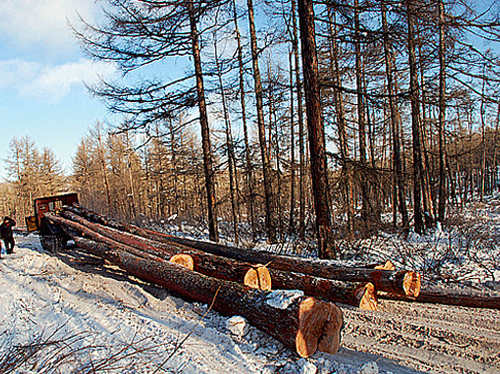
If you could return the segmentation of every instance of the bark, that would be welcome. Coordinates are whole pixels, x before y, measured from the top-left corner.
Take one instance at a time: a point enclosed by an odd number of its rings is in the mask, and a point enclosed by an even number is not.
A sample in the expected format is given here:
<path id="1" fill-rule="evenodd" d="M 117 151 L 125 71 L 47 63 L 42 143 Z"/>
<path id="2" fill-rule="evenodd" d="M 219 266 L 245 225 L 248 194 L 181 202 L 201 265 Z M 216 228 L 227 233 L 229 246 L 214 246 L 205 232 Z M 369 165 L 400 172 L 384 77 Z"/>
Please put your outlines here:
<path id="1" fill-rule="evenodd" d="M 418 298 L 412 298 L 386 294 L 380 294 L 379 296 L 383 298 L 407 301 L 411 302 L 434 303 L 440 304 L 461 306 L 465 307 L 478 308 L 500 309 L 500 293 L 493 293 L 474 291 L 451 290 L 444 287 L 432 286 L 427 286 L 422 288 Z"/>
<path id="2" fill-rule="evenodd" d="M 96 241 L 117 246 L 123 245 L 127 250 L 130 248 L 134 249 L 133 254 L 139 256 L 150 258 L 156 258 L 159 260 L 171 261 L 173 256 L 181 254 L 192 257 L 194 269 L 193 270 L 206 275 L 243 284 L 248 272 L 263 265 L 243 263 L 228 258 L 222 257 L 188 248 L 182 245 L 158 243 L 147 239 L 124 233 L 104 227 L 98 224 L 92 223 L 72 214 L 67 212 L 63 212 L 64 218 L 52 216 L 47 218 L 56 223 L 61 227 L 65 227 L 84 236 Z"/>
<path id="3" fill-rule="evenodd" d="M 313 0 L 298 0 L 300 30 L 306 99 L 306 106 L 311 165 L 311 172 L 316 220 L 316 227 L 318 242 L 318 253 L 320 258 L 332 258 L 336 256 L 332 249 L 332 217 L 330 204 L 324 128 L 322 123 L 317 51 L 315 35 Z"/>
<path id="4" fill-rule="evenodd" d="M 234 240 L 237 245 L 239 242 L 239 238 L 237 205 L 237 192 L 235 186 L 236 185 L 235 181 L 237 178 L 235 165 L 236 161 L 234 155 L 234 148 L 233 143 L 231 123 L 227 106 L 226 97 L 224 89 L 221 64 L 218 55 L 218 53 L 216 36 L 214 34 L 214 53 L 216 65 L 223 110 L 225 124 L 226 144 L 228 161 L 229 181 L 231 208 L 233 223 Z"/>
<path id="5" fill-rule="evenodd" d="M 399 115 L 395 101 L 395 86 L 393 80 L 393 76 L 394 72 L 392 50 L 389 40 L 389 32 L 386 13 L 386 5 L 384 1 L 382 1 L 381 6 L 382 20 L 384 35 L 384 53 L 386 69 L 386 73 L 388 96 L 393 148 L 393 163 L 395 178 L 397 189 L 397 195 L 398 201 L 397 205 L 402 219 L 402 226 L 404 230 L 408 230 L 409 224 L 408 213 L 406 203 L 406 197 L 403 170 L 402 171 L 401 143 L 399 129 Z"/>
<path id="6" fill-rule="evenodd" d="M 191 0 L 187 3 L 190 19 L 190 26 L 192 49 L 197 86 L 198 102 L 201 130 L 204 165 L 206 194 L 207 194 L 207 202 L 209 233 L 210 241 L 218 242 L 219 238 L 217 220 L 216 200 L 215 191 L 215 178 L 213 169 L 213 165 L 209 125 L 205 98 L 205 94 L 198 36 L 196 16 L 193 1 Z"/>
<path id="7" fill-rule="evenodd" d="M 362 196 L 362 207 L 361 211 L 362 219 L 368 229 L 369 228 L 371 219 L 370 217 L 371 213 L 368 180 L 364 174 L 366 171 L 367 158 L 366 151 L 366 124 L 363 80 L 363 64 L 361 54 L 361 49 L 359 13 L 359 1 L 355 0 L 354 11 L 355 37 L 355 63 L 356 79 L 357 101 L 358 129 L 359 150 L 361 170 L 361 174 L 359 178 Z"/>
<path id="8" fill-rule="evenodd" d="M 258 49 L 257 40 L 254 17 L 253 0 L 247 0 L 248 7 L 249 25 L 251 42 L 252 58 L 254 78 L 256 101 L 258 133 L 262 160 L 266 210 L 266 226 L 269 244 L 277 243 L 276 224 L 276 217 L 274 203 L 274 196 L 272 178 L 271 167 L 266 140 L 263 108 L 262 85 L 258 60 Z"/>
<path id="9" fill-rule="evenodd" d="M 422 234 L 424 229 L 424 224 L 422 210 L 422 191 L 423 169 L 422 158 L 421 135 L 420 116 L 419 93 L 417 72 L 415 52 L 414 18 L 414 7 L 413 0 L 407 0 L 406 3 L 408 35 L 408 49 L 410 73 L 410 91 L 411 111 L 412 133 L 413 155 L 413 179 L 414 219 L 414 229 L 417 234 Z"/>
<path id="10" fill-rule="evenodd" d="M 303 99 L 301 78 L 300 73 L 300 63 L 298 47 L 298 37 L 296 17 L 296 5 L 295 0 L 291 0 L 292 18 L 292 31 L 293 35 L 292 40 L 292 46 L 296 70 L 295 71 L 295 75 L 297 94 L 298 133 L 299 157 L 299 235 L 302 241 L 305 239 L 305 216 L 306 212 L 305 203 L 305 190 L 306 176 L 305 167 L 304 132 L 303 109 L 302 103 Z"/>
<path id="11" fill-rule="evenodd" d="M 290 163 L 290 206 L 289 227 L 288 231 L 291 235 L 295 234 L 295 202 L 296 198 L 295 193 L 295 179 L 296 172 L 295 149 L 295 127 L 294 120 L 295 114 L 294 105 L 294 101 L 293 70 L 293 65 L 292 60 L 293 50 L 289 53 L 290 95 Z M 298 69 L 298 66 L 295 68 Z"/>
<path id="12" fill-rule="evenodd" d="M 250 323 L 294 350 L 302 357 L 309 357 L 318 350 L 332 354 L 338 351 L 340 344 L 340 334 L 343 322 L 342 312 L 334 304 L 320 301 L 311 297 L 301 297 L 295 300 L 285 309 L 274 307 L 269 304 L 272 293 L 248 287 L 199 274 L 184 267 L 166 262 L 155 262 L 136 256 L 112 246 L 81 238 L 75 238 L 76 244 L 118 266 L 130 274 L 142 279 L 162 286 L 186 299 L 213 305 L 213 309 L 224 315 L 240 315 L 247 319 Z"/>
<path id="13" fill-rule="evenodd" d="M 269 271 L 265 266 L 250 267 L 246 272 L 238 275 L 235 281 L 250 287 L 265 290 L 271 290 L 272 287 L 271 278 Z M 197 271 L 200 273 L 224 280 L 231 280 L 219 275 L 217 271 L 209 273 L 208 272 L 200 271 L 199 260 L 198 263 L 190 254 L 180 253 L 171 257 L 169 261 L 176 264 L 183 266 L 191 270 Z M 194 265 L 197 263 L 198 266 Z"/>
<path id="14" fill-rule="evenodd" d="M 377 290 L 408 295 L 418 295 L 420 287 L 420 274 L 410 271 L 391 271 L 360 268 L 349 268 L 336 266 L 327 261 L 272 254 L 272 253 L 225 246 L 208 242 L 197 241 L 175 237 L 146 229 L 140 229 L 133 225 L 126 225 L 117 220 L 111 219 L 82 207 L 70 207 L 64 206 L 65 210 L 72 211 L 100 224 L 109 226 L 121 231 L 132 232 L 145 238 L 164 243 L 175 243 L 215 255 L 255 264 L 265 264 L 270 268 L 287 271 L 292 271 L 330 279 L 357 282 L 370 282 L 374 284 Z"/>
<path id="15" fill-rule="evenodd" d="M 334 20 L 332 15 L 333 11 L 332 7 L 329 7 L 328 17 L 329 16 L 331 38 L 330 39 L 330 49 L 332 65 L 332 69 L 334 76 L 334 81 L 335 85 L 334 92 L 335 104 L 337 115 L 337 122 L 339 138 L 339 145 L 342 161 L 342 169 L 345 179 L 346 177 L 345 189 L 344 187 L 347 215 L 348 236 L 352 236 L 354 233 L 354 219 L 352 185 L 352 177 L 349 163 L 349 151 L 347 142 L 346 123 L 342 92 L 342 85 L 340 68 L 339 63 L 339 49 L 337 41 L 337 28 L 334 24 Z"/>
<path id="16" fill-rule="evenodd" d="M 323 278 L 286 271 L 274 269 L 269 269 L 272 280 L 273 289 L 298 289 L 303 291 L 306 295 L 324 298 L 333 302 L 339 302 L 351 305 L 367 310 L 377 311 L 377 303 L 375 287 L 370 283 L 364 283 L 352 282 L 350 283 Z"/>
<path id="17" fill-rule="evenodd" d="M 443 0 L 438 0 L 439 24 L 439 61 L 440 65 L 439 88 L 439 118 L 438 125 L 439 147 L 439 191 L 438 214 L 438 221 L 443 222 L 445 217 L 446 201 L 447 197 L 446 182 L 445 153 L 445 142 L 444 135 L 446 112 L 446 83 L 445 42 L 444 17 L 444 7 Z"/>
<path id="18" fill-rule="evenodd" d="M 234 0 L 233 3 L 233 11 L 235 28 L 237 43 L 237 50 L 239 74 L 240 103 L 242 112 L 242 116 L 243 134 L 244 132 L 246 178 L 248 191 L 248 200 L 247 205 L 250 222 L 252 229 L 252 238 L 256 240 L 255 199 L 255 181 L 252 168 L 249 141 L 246 111 L 245 97 L 244 74 L 244 67 L 240 33 L 237 20 L 238 18 L 236 8 L 236 1 Z"/>

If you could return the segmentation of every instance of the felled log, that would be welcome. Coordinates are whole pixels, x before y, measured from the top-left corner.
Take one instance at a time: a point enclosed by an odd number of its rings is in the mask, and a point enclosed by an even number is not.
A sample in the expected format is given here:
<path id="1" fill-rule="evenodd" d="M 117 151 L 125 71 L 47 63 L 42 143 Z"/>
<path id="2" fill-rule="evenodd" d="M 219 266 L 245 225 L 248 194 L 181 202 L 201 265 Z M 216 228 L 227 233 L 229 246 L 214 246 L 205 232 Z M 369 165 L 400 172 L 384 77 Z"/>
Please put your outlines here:
<path id="1" fill-rule="evenodd" d="M 158 243 L 147 239 L 108 228 L 102 225 L 93 223 L 86 220 L 81 217 L 69 212 L 63 212 L 64 218 L 51 215 L 46 215 L 47 219 L 58 224 L 62 227 L 64 226 L 76 231 L 85 236 L 97 241 L 109 244 L 111 241 L 125 244 L 129 248 L 134 248 L 140 251 L 133 254 L 142 256 L 142 253 L 159 257 L 165 260 L 169 261 L 172 256 L 180 254 L 188 255 L 192 258 L 194 270 L 203 274 L 223 279 L 246 284 L 253 287 L 261 285 L 269 290 L 271 281 L 269 275 L 267 283 L 256 281 L 254 275 L 255 271 L 254 268 L 262 266 L 238 262 L 234 260 L 213 255 L 178 245 L 166 245 L 162 243 Z"/>
<path id="2" fill-rule="evenodd" d="M 338 281 L 330 279 L 315 277 L 298 273 L 290 272 L 274 269 L 269 269 L 271 276 L 274 288 L 279 289 L 300 289 L 307 295 L 324 298 L 333 302 L 339 302 L 351 305 L 367 310 L 377 311 L 377 300 L 375 288 L 372 283 L 346 282 Z"/>
<path id="3" fill-rule="evenodd" d="M 76 236 L 75 241 L 78 246 L 83 248 L 95 255 L 102 257 L 121 268 L 131 275 L 162 286 L 186 299 L 208 304 L 213 303 L 213 309 L 224 315 L 240 315 L 247 319 L 251 324 L 293 349 L 302 357 L 309 357 L 318 350 L 327 353 L 334 354 L 339 350 L 343 318 L 341 310 L 332 303 L 320 301 L 312 297 L 299 297 L 291 301 L 289 305 L 282 308 L 273 305 L 273 293 L 256 289 L 204 275 L 166 261 L 154 262 L 132 254 L 119 248 Z"/>
<path id="4" fill-rule="evenodd" d="M 249 269 L 245 274 L 243 280 L 243 284 L 248 286 L 254 288 L 265 290 L 271 290 L 271 284 L 272 286 L 271 277 L 269 271 L 265 266 L 257 266 Z M 180 253 L 171 257 L 169 261 L 176 264 L 183 266 L 191 270 L 195 270 L 195 261 L 192 256 L 184 253 Z M 214 277 L 218 278 L 217 276 Z"/>
<path id="5" fill-rule="evenodd" d="M 500 310 L 500 294 L 492 292 L 485 292 L 469 290 L 464 290 L 438 286 L 423 286 L 420 293 L 416 298 L 407 297 L 399 295 L 385 294 L 379 294 L 380 298 L 411 302 L 432 303 L 459 306 L 475 308 L 483 308 L 496 309 Z"/>
<path id="6" fill-rule="evenodd" d="M 135 233 L 146 238 L 165 243 L 176 243 L 205 252 L 246 262 L 265 264 L 270 268 L 287 271 L 291 271 L 324 278 L 352 282 L 372 283 L 377 290 L 399 295 L 414 297 L 418 296 L 420 288 L 420 274 L 412 271 L 394 271 L 360 268 L 339 267 L 326 260 L 307 259 L 296 257 L 280 255 L 264 252 L 231 247 L 212 243 L 197 241 L 175 237 L 146 229 L 141 229 L 133 225 L 128 225 L 89 210 L 89 209 L 78 206 L 64 208 L 77 214 L 104 225 L 126 231 Z"/>

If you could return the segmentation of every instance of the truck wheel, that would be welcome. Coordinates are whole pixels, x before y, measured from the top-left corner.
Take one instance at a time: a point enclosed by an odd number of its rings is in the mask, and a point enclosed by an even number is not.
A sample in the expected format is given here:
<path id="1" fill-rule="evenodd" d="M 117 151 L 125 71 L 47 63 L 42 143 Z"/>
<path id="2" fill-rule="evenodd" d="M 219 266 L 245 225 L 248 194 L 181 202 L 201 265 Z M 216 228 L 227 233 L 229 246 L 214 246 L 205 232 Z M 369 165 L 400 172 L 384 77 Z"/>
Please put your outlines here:
<path id="1" fill-rule="evenodd" d="M 43 235 L 40 237 L 40 241 L 43 248 L 45 250 L 52 253 L 56 253 L 62 250 L 62 242 L 61 237 L 60 237 L 56 235 Z"/>

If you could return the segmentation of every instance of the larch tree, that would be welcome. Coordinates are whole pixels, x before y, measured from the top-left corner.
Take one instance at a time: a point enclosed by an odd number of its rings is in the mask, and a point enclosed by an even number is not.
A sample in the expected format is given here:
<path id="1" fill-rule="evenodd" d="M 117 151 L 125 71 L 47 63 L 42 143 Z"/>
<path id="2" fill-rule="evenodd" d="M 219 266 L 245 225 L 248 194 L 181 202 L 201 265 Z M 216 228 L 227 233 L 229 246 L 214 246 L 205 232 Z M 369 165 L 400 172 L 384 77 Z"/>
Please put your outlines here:
<path id="1" fill-rule="evenodd" d="M 311 165 L 311 173 L 316 221 L 316 227 L 318 242 L 318 257 L 323 258 L 332 258 L 337 255 L 332 250 L 333 229 L 328 182 L 325 137 L 321 113 L 321 96 L 318 72 L 318 63 L 316 47 L 313 0 L 298 0 L 298 10 L 300 26 L 300 37 L 302 49 L 302 55 L 304 74 L 304 82 L 305 94 Z"/>
<path id="2" fill-rule="evenodd" d="M 107 1 L 106 24 L 94 26 L 84 22 L 82 29 L 75 32 L 86 52 L 94 59 L 112 62 L 126 74 L 146 66 L 151 66 L 172 58 L 191 58 L 193 71 L 191 74 L 181 75 L 166 82 L 158 79 L 148 80 L 143 79 L 131 87 L 122 84 L 105 82 L 92 89 L 93 93 L 105 100 L 110 110 L 128 116 L 129 120 L 124 122 L 127 126 L 121 128 L 120 131 L 141 131 L 148 134 L 151 126 L 157 122 L 165 122 L 181 109 L 197 108 L 199 124 L 201 129 L 204 166 L 207 215 L 210 241 L 218 241 L 217 212 L 213 159 L 202 66 L 200 40 L 201 33 L 198 29 L 211 9 L 221 6 L 226 1 L 185 1 L 122 0 L 118 1 Z"/>

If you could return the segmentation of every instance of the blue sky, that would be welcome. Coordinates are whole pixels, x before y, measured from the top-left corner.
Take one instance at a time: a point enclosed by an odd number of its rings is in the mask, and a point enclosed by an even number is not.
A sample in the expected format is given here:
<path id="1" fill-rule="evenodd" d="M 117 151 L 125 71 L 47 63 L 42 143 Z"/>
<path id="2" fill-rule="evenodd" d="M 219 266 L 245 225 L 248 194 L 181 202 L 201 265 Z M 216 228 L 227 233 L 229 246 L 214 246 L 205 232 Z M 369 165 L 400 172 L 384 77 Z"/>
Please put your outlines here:
<path id="1" fill-rule="evenodd" d="M 85 58 L 71 33 L 68 22 L 76 25 L 79 13 L 85 19 L 91 22 L 96 20 L 101 12 L 99 6 L 94 0 L 0 0 L 0 175 L 5 176 L 3 160 L 8 156 L 9 143 L 12 138 L 27 135 L 35 141 L 39 149 L 46 147 L 52 148 L 69 173 L 71 166 L 71 159 L 80 140 L 97 120 L 104 121 L 111 121 L 110 116 L 101 102 L 91 96 L 83 83 L 92 84 L 100 78 L 111 78 L 115 73 L 113 66 L 92 62 Z"/>

